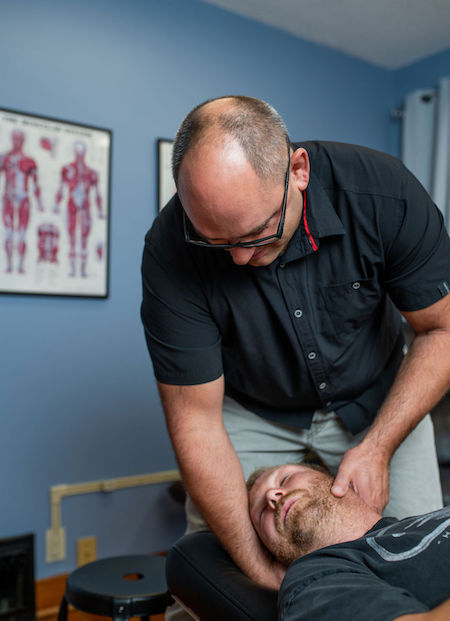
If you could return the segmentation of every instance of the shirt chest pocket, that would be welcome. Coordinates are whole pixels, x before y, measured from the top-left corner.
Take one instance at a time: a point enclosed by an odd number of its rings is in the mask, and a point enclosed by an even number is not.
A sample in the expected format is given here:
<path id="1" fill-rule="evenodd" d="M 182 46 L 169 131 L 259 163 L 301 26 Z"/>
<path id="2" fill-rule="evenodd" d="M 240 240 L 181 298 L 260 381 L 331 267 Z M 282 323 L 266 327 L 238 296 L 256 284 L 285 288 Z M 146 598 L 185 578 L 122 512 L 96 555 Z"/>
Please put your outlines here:
<path id="1" fill-rule="evenodd" d="M 322 299 L 328 319 L 327 324 L 337 336 L 345 334 L 354 333 L 360 329 L 363 324 L 373 319 L 382 298 L 383 292 L 377 279 L 362 279 L 343 283 L 330 285 L 322 287 L 321 292 Z"/>

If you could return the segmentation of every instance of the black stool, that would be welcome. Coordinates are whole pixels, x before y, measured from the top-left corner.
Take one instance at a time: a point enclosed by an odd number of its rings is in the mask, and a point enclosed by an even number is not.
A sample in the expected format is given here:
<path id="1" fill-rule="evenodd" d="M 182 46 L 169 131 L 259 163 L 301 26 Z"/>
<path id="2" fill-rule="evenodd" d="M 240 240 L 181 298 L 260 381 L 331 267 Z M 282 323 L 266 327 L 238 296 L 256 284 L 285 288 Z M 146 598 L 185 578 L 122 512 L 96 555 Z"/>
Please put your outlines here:
<path id="1" fill-rule="evenodd" d="M 68 603 L 78 609 L 88 613 L 104 616 L 108 616 L 117 621 L 124 621 L 131 617 L 143 617 L 164 612 L 168 604 L 172 601 L 167 589 L 165 574 L 165 557 L 142 555 L 132 555 L 109 558 L 92 562 L 81 567 L 70 574 L 67 580 L 65 593 L 59 609 L 58 621 L 66 621 Z"/>

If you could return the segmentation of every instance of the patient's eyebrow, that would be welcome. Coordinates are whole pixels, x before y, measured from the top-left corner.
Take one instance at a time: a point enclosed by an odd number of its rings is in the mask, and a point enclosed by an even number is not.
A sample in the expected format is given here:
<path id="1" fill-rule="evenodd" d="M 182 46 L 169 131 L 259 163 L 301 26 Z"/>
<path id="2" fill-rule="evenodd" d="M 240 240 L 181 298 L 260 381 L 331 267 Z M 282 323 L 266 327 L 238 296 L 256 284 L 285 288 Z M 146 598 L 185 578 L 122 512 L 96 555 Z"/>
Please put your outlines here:
<path id="1" fill-rule="evenodd" d="M 286 464 L 280 467 L 279 467 L 277 471 L 276 472 L 276 486 L 279 487 L 282 483 L 284 479 L 292 473 L 292 464 Z"/>

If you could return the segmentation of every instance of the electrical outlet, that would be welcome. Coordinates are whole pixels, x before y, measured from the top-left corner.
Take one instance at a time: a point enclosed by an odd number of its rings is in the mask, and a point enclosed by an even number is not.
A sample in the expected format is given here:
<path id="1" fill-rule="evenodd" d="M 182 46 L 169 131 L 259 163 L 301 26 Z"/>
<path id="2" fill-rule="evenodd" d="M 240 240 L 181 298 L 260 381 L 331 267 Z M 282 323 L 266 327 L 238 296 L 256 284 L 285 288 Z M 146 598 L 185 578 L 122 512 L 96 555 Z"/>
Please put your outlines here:
<path id="1" fill-rule="evenodd" d="M 96 560 L 97 556 L 97 541 L 95 536 L 88 537 L 77 539 L 77 565 L 81 566 Z"/>
<path id="2" fill-rule="evenodd" d="M 66 535 L 65 528 L 61 527 L 55 530 L 49 529 L 46 532 L 46 562 L 49 563 L 64 560 L 66 556 Z"/>

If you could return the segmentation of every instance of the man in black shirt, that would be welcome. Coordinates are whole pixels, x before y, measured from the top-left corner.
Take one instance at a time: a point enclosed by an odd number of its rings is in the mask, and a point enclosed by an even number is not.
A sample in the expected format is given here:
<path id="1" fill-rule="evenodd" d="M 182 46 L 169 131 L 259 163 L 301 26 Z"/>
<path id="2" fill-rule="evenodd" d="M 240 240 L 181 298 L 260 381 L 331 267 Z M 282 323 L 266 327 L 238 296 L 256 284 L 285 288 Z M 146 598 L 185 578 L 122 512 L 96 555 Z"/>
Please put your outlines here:
<path id="1" fill-rule="evenodd" d="M 347 618 L 356 621 L 440 621 L 450 617 L 450 507 L 422 515 L 403 519 L 383 518 L 371 508 L 351 489 L 344 498 L 337 498 L 331 494 L 333 479 L 328 473 L 301 465 L 288 464 L 255 473 L 249 482 L 249 503 L 252 521 L 262 541 L 288 569 L 279 593 L 279 619 L 285 621 L 340 621 Z"/>
<path id="2" fill-rule="evenodd" d="M 204 518 L 245 573 L 264 585 L 278 587 L 285 569 L 273 564 L 255 534 L 245 509 L 246 499 L 245 479 L 256 466 L 299 460 L 312 448 L 336 475 L 332 493 L 341 498 L 352 486 L 368 504 L 382 512 L 391 495 L 389 508 L 395 515 L 412 515 L 442 506 L 429 411 L 449 387 L 450 371 L 450 243 L 440 214 L 422 187 L 397 159 L 362 147 L 325 142 L 290 143 L 282 120 L 271 107 L 256 99 L 228 96 L 196 107 L 183 121 L 174 144 L 173 170 L 178 193 L 161 212 L 147 236 L 143 262 L 143 322 L 170 434 L 187 490 Z M 417 334 L 404 360 L 399 309 Z M 202 526 L 190 507 L 190 530 Z M 421 491 L 414 495 L 408 493 L 412 485 Z"/>

